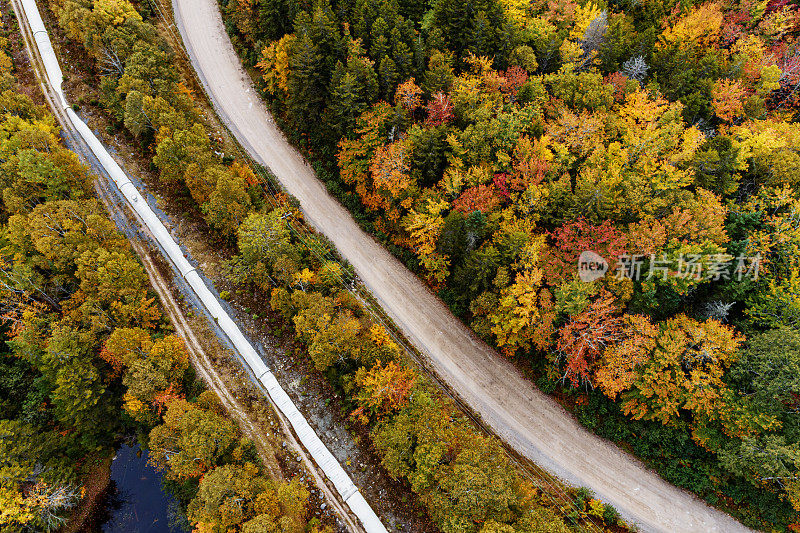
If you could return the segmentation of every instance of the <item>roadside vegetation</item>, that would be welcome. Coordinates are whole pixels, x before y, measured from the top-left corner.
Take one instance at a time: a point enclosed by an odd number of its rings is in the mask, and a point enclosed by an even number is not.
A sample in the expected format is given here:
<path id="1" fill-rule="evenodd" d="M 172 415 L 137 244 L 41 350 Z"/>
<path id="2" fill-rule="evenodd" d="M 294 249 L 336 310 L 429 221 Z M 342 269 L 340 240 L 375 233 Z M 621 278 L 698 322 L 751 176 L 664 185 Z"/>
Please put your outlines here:
<path id="1" fill-rule="evenodd" d="M 196 379 L 185 346 L 160 311 L 143 268 L 123 234 L 119 232 L 92 191 L 93 176 L 61 142 L 57 124 L 46 108 L 35 104 L 15 78 L 5 30 L 0 40 L 0 293 L 3 343 L 0 347 L 0 531 L 55 531 L 64 525 L 73 511 L 84 503 L 86 477 L 111 454 L 121 438 L 134 434 L 149 446 L 153 463 L 164 472 L 169 486 L 187 510 L 188 520 L 202 532 L 224 531 L 320 533 L 331 530 L 308 518 L 308 492 L 303 483 L 269 478 L 251 441 L 244 437 L 219 404 L 219 399 Z"/>
<path id="2" fill-rule="evenodd" d="M 800 504 L 800 335 L 798 328 L 800 131 L 797 125 L 800 9 L 795 1 L 544 1 L 482 0 L 465 2 L 224 0 L 221 4 L 234 45 L 252 69 L 286 134 L 314 160 L 318 174 L 358 219 L 435 289 L 456 315 L 507 357 L 533 372 L 540 387 L 558 396 L 589 428 L 628 447 L 667 478 L 760 529 L 797 527 Z M 309 325 L 305 309 L 319 307 L 323 317 L 344 332 L 350 319 L 346 304 L 311 303 L 277 289 L 272 303 L 293 319 L 315 358 L 314 339 L 329 326 Z M 314 269 L 303 275 L 303 262 L 279 256 L 265 272 L 287 283 L 313 283 Z M 610 263 L 607 275 L 588 282 L 579 278 L 578 259 L 582 251 L 594 251 Z M 248 253 L 250 218 L 238 231 L 242 257 Z M 389 424 L 376 432 L 378 447 Z M 259 270 L 253 267 L 247 275 L 258 282 Z"/>

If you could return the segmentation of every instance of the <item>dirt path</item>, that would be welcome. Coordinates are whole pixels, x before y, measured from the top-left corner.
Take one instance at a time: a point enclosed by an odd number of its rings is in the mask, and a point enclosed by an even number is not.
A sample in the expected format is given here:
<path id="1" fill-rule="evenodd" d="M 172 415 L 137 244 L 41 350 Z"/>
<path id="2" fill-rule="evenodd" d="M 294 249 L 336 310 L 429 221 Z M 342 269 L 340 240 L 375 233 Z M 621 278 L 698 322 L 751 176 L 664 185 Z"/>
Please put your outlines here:
<path id="1" fill-rule="evenodd" d="M 256 425 L 216 371 L 193 328 L 175 299 L 167 281 L 154 263 L 148 252 L 140 245 L 134 245 L 160 301 L 176 331 L 185 341 L 193 366 L 209 389 L 216 393 L 227 412 L 235 418 L 243 433 L 253 441 L 265 466 L 273 479 L 283 479 L 283 473 L 276 459 L 273 446 L 264 436 L 265 431 Z M 317 487 L 321 489 L 325 495 L 325 500 L 333 506 L 339 517 L 343 519 L 349 531 L 363 531 L 362 527 L 349 510 L 340 500 L 333 489 L 329 487 L 323 475 L 311 458 L 295 437 L 288 422 L 277 409 L 273 409 L 273 415 L 278 419 L 280 427 L 292 450 L 298 454 L 307 472 L 309 472 Z"/>
<path id="2" fill-rule="evenodd" d="M 298 198 L 309 222 L 333 241 L 340 254 L 348 260 L 392 320 L 429 361 L 430 365 L 499 436 L 519 453 L 572 484 L 588 487 L 644 530 L 676 532 L 731 532 L 748 530 L 727 515 L 706 505 L 694 496 L 665 482 L 633 457 L 587 431 L 550 398 L 538 390 L 497 353 L 473 335 L 414 275 L 362 230 L 343 207 L 329 195 L 307 162 L 290 146 L 259 99 L 228 38 L 215 0 L 173 0 L 174 19 L 197 73 L 221 118 L 256 161 L 269 168 L 291 194 Z"/>

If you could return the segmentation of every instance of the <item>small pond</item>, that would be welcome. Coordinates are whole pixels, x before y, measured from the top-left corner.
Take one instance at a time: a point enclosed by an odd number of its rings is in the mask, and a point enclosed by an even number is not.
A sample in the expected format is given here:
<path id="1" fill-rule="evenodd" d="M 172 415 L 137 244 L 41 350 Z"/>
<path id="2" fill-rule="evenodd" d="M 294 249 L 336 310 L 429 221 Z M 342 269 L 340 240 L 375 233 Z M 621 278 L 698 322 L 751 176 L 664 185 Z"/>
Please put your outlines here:
<path id="1" fill-rule="evenodd" d="M 151 466 L 147 464 L 148 454 L 136 445 L 123 444 L 118 450 L 111 467 L 111 483 L 109 496 L 104 514 L 108 517 L 101 527 L 102 533 L 188 533 L 189 529 L 184 518 L 180 515 L 178 502 L 161 488 L 161 474 Z"/>

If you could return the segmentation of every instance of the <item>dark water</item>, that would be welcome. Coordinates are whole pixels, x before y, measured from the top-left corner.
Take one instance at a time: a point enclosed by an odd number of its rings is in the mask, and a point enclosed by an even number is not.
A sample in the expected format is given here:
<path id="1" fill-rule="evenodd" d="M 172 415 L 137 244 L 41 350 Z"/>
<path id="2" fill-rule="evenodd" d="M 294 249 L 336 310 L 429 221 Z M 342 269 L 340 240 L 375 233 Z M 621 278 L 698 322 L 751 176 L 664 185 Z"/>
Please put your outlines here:
<path id="1" fill-rule="evenodd" d="M 188 526 L 180 515 L 178 504 L 172 496 L 162 490 L 160 473 L 147 464 L 148 456 L 146 451 L 141 451 L 138 446 L 121 445 L 111 467 L 112 490 L 105 512 L 109 517 L 101 526 L 102 533 L 188 533 Z"/>

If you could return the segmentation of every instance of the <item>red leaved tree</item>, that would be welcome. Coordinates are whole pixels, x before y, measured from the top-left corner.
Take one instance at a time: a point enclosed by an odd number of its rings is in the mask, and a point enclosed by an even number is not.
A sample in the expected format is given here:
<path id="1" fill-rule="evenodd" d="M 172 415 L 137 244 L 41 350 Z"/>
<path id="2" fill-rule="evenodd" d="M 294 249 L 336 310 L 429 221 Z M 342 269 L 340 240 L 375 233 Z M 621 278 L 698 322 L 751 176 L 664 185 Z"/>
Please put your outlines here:
<path id="1" fill-rule="evenodd" d="M 431 126 L 436 126 L 450 122 L 454 117 L 453 106 L 449 96 L 441 92 L 440 92 L 433 95 L 426 108 L 427 110 L 427 114 L 426 125 Z"/>
<path id="2" fill-rule="evenodd" d="M 500 88 L 502 92 L 515 96 L 524 83 L 527 81 L 528 77 L 527 71 L 521 67 L 516 65 L 508 68 L 503 76 L 504 80 Z"/>
<path id="3" fill-rule="evenodd" d="M 627 253 L 627 238 L 607 220 L 600 225 L 592 225 L 582 218 L 564 225 L 549 233 L 553 243 L 544 254 L 543 269 L 545 277 L 549 284 L 554 285 L 569 279 L 578 272 L 578 258 L 583 251 L 592 251 L 600 255 L 607 260 L 612 271 L 616 268 L 619 256 Z"/>
<path id="4" fill-rule="evenodd" d="M 453 201 L 453 209 L 462 213 L 468 215 L 476 211 L 480 211 L 485 214 L 491 212 L 501 204 L 501 197 L 495 185 L 484 185 L 482 184 L 465 190 L 457 199 Z"/>
<path id="5" fill-rule="evenodd" d="M 600 294 L 598 299 L 588 306 L 586 310 L 571 318 L 559 331 L 557 349 L 561 359 L 565 360 L 565 371 L 563 379 L 568 379 L 575 388 L 582 383 L 592 384 L 591 373 L 594 362 L 601 357 L 606 347 L 618 341 L 620 337 L 621 325 L 621 319 L 616 314 L 617 310 L 614 301 L 614 296 L 603 289 Z"/>
<path id="6" fill-rule="evenodd" d="M 621 103 L 625 101 L 627 83 L 629 79 L 626 75 L 620 72 L 615 72 L 604 77 L 604 83 L 614 87 L 614 98 L 616 102 Z"/>

